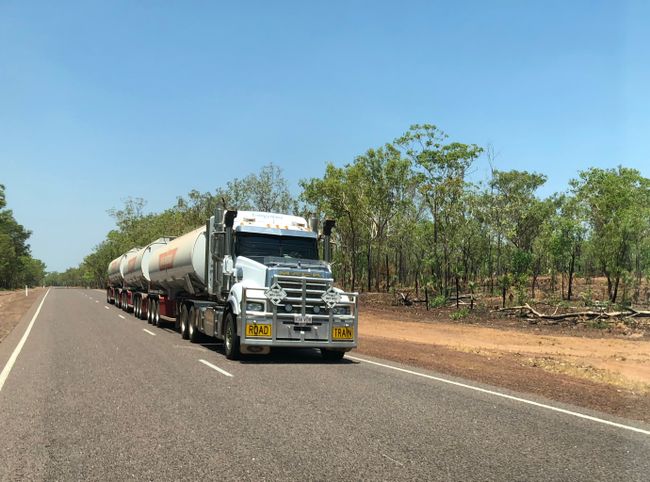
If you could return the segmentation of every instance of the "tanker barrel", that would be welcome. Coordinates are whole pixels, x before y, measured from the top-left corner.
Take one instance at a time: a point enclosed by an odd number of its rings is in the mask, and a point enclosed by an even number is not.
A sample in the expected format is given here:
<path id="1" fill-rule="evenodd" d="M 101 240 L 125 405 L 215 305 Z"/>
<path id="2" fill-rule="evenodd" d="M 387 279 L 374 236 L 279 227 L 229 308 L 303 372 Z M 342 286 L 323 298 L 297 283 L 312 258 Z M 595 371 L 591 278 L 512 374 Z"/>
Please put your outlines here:
<path id="1" fill-rule="evenodd" d="M 330 239 L 332 230 L 335 226 L 336 222 L 333 220 L 325 220 L 323 228 L 323 257 L 326 262 L 331 262 L 331 248 Z"/>

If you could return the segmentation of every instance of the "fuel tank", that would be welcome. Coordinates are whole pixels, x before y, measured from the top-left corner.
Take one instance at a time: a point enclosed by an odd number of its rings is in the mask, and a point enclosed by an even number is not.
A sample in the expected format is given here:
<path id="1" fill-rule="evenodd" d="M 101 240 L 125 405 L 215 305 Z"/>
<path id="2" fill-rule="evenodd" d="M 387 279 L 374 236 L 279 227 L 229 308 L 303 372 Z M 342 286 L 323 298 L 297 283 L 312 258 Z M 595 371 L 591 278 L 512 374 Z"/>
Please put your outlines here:
<path id="1" fill-rule="evenodd" d="M 133 255 L 127 256 L 125 270 L 123 275 L 125 284 L 130 287 L 145 290 L 149 287 L 150 280 L 149 271 L 149 262 L 152 255 L 160 249 L 165 247 L 173 238 L 164 237 L 156 240 L 138 251 Z"/>
<path id="2" fill-rule="evenodd" d="M 148 271 L 151 285 L 165 289 L 188 290 L 188 279 L 191 280 L 191 284 L 202 288 L 205 286 L 206 226 L 194 230 L 167 243 L 163 248 L 159 249 L 148 258 Z"/>

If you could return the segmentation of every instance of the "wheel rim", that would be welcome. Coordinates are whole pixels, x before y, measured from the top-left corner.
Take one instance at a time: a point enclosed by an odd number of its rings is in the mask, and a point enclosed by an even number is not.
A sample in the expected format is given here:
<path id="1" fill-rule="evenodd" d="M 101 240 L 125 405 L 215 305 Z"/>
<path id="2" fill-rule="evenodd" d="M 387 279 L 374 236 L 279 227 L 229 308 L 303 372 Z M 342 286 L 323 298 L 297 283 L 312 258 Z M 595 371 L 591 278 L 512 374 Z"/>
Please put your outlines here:
<path id="1" fill-rule="evenodd" d="M 232 348 L 232 342 L 233 344 L 232 337 L 233 333 L 232 332 L 232 324 L 229 322 L 226 327 L 226 333 L 225 342 L 226 352 L 230 352 Z"/>

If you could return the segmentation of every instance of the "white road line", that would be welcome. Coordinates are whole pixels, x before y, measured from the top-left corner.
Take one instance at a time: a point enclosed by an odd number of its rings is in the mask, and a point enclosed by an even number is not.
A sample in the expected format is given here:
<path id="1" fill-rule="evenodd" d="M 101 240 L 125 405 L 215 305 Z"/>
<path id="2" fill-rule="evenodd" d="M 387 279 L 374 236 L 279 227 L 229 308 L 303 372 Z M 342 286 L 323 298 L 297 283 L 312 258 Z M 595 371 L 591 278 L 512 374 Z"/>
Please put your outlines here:
<path id="1" fill-rule="evenodd" d="M 198 360 L 198 361 L 211 368 L 229 377 L 233 377 L 233 375 L 226 371 L 216 366 L 205 360 L 201 359 Z"/>
<path id="2" fill-rule="evenodd" d="M 401 368 L 386 364 L 376 362 L 354 356 L 346 355 L 346 358 L 361 362 L 367 363 L 386 368 L 417 376 L 460 387 L 511 400 L 531 405 L 549 410 L 611 426 L 640 433 L 650 436 L 650 431 L 635 427 L 622 424 L 580 413 L 518 397 L 499 392 L 470 385 L 439 377 L 429 375 Z"/>
<path id="3" fill-rule="evenodd" d="M 109 307 L 108 306 L 104 306 L 105 308 L 105 309 L 109 310 Z"/>
<path id="4" fill-rule="evenodd" d="M 124 319 L 126 318 L 124 316 L 120 314 L 121 315 L 117 315 L 121 318 Z"/>
<path id="5" fill-rule="evenodd" d="M 94 301 L 97 303 L 99 303 L 99 301 L 97 300 Z"/>
<path id="6" fill-rule="evenodd" d="M 148 330 L 143 328 L 143 331 L 153 336 L 156 336 L 156 334 Z"/>
<path id="7" fill-rule="evenodd" d="M 8 376 L 13 367 L 14 364 L 28 337 L 34 324 L 36 319 L 40 312 L 46 298 L 49 293 L 50 289 L 49 288 L 45 295 L 41 301 L 26 330 L 23 336 L 14 350 L 12 354 L 7 363 L 0 374 L 0 391 L 1 391 Z"/>

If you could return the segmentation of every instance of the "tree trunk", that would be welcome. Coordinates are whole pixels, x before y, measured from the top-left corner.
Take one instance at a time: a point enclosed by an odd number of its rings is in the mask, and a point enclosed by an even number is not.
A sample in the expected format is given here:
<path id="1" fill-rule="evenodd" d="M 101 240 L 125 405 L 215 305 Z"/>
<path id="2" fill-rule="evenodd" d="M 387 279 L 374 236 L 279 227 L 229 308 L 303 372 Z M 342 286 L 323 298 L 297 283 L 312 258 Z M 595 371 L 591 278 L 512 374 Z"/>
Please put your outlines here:
<path id="1" fill-rule="evenodd" d="M 390 279 L 389 260 L 389 256 L 387 252 L 385 255 L 386 276 L 386 292 L 390 292 Z"/>
<path id="2" fill-rule="evenodd" d="M 351 215 L 347 215 L 350 222 L 352 239 L 352 243 L 351 268 L 352 274 L 351 278 L 352 286 L 352 292 L 354 292 L 356 287 L 357 258 L 358 256 L 356 238 L 356 232 L 354 222 Z"/>
<path id="3" fill-rule="evenodd" d="M 575 250 L 572 250 L 572 253 L 569 268 L 568 289 L 567 296 L 567 300 L 571 302 L 572 294 L 572 288 L 573 278 L 575 266 L 575 259 L 576 255 Z"/>
<path id="4" fill-rule="evenodd" d="M 372 284 L 371 276 L 372 272 L 371 255 L 371 242 L 368 243 L 367 256 L 367 292 L 371 292 L 372 287 L 371 282 Z"/>
<path id="5" fill-rule="evenodd" d="M 612 300 L 611 298 L 612 303 L 616 303 L 616 299 L 617 299 L 619 285 L 620 279 L 620 275 L 617 275 L 615 279 L 613 295 L 612 296 Z"/>

